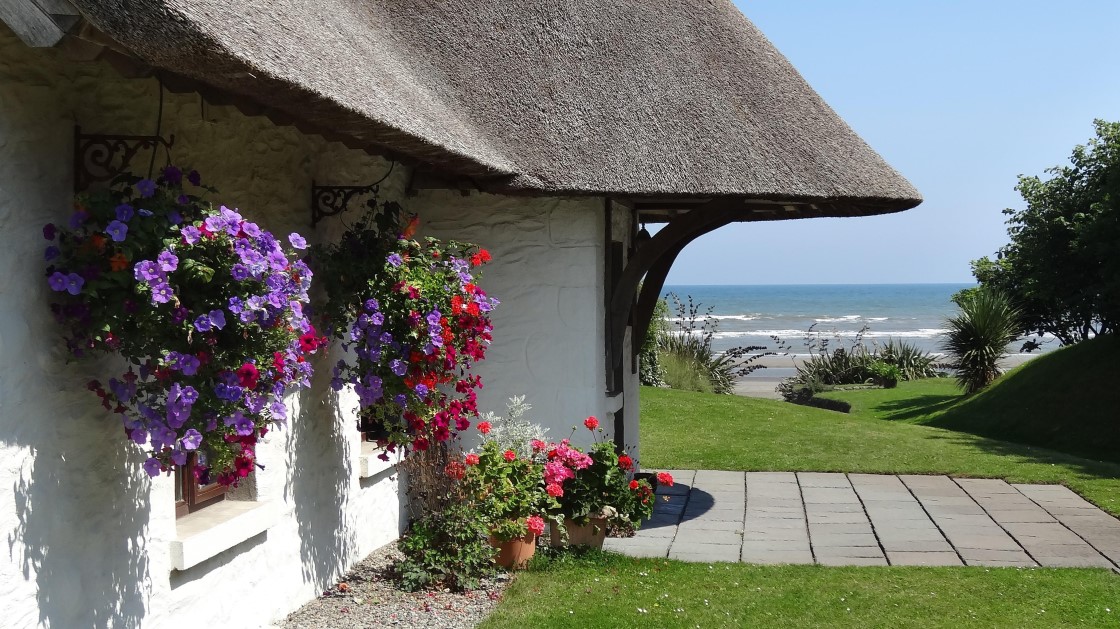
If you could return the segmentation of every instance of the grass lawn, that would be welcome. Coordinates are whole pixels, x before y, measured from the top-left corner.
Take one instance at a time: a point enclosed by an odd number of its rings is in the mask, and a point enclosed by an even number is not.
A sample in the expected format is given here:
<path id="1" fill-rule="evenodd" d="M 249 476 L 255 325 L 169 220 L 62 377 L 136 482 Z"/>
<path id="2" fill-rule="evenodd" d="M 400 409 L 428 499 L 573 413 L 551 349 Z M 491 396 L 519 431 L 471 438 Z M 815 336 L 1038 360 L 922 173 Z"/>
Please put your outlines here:
<path id="1" fill-rule="evenodd" d="M 917 627 L 930 628 L 985 627 L 1106 627 L 1120 622 L 1120 577 L 1102 570 L 869 567 L 857 568 L 829 568 L 817 566 L 755 566 L 740 564 L 696 564 L 595 553 L 583 558 L 569 558 L 519 575 L 496 611 L 480 627 L 491 629 L 511 627 L 633 628 L 705 627 L 824 628 Z"/>
<path id="2" fill-rule="evenodd" d="M 737 564 L 691 564 L 662 559 L 638 559 L 593 552 L 586 556 L 545 560 L 517 577 L 500 606 L 482 627 L 823 627 L 1120 627 L 1120 577 L 1105 570 L 1068 569 L 770 566 Z M 644 468 L 897 473 L 930 473 L 1003 478 L 1013 482 L 1063 483 L 1114 515 L 1120 514 L 1120 465 L 921 424 L 937 419 L 957 393 L 951 380 L 905 383 L 893 391 L 866 390 L 837 394 L 855 404 L 850 415 L 767 400 L 657 389 L 642 389 L 642 464 Z"/>
<path id="3" fill-rule="evenodd" d="M 942 379 L 902 384 L 894 390 L 863 390 L 832 394 L 854 403 L 851 415 L 776 401 L 648 388 L 642 389 L 642 467 L 664 469 L 714 469 L 760 471 L 810 471 L 938 474 L 1006 479 L 1011 482 L 1063 483 L 1113 515 L 1120 515 L 1120 464 L 1095 461 L 1032 446 L 1012 443 L 915 423 L 921 417 L 916 414 L 912 421 L 883 421 L 874 409 L 889 401 L 895 408 L 906 405 L 908 399 L 936 400 L 955 391 L 952 380 Z"/>

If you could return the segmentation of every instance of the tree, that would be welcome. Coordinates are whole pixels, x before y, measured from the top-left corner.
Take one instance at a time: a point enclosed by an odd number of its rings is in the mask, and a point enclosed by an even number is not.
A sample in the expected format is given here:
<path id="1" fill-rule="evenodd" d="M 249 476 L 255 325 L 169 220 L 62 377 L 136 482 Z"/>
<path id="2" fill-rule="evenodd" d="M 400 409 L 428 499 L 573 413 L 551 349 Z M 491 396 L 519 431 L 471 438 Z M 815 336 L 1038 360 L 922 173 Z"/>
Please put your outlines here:
<path id="1" fill-rule="evenodd" d="M 1006 293 L 1021 311 L 1022 333 L 1053 334 L 1063 345 L 1115 331 L 1120 321 L 1120 122 L 1095 121 L 1096 138 L 1074 148 L 1069 165 L 1046 170 L 1052 177 L 1044 181 L 1036 176 L 1020 176 L 1016 189 L 1027 203 L 1024 210 L 1005 209 L 1011 242 L 998 251 L 994 260 L 987 257 L 972 261 L 972 272 L 982 286 Z"/>

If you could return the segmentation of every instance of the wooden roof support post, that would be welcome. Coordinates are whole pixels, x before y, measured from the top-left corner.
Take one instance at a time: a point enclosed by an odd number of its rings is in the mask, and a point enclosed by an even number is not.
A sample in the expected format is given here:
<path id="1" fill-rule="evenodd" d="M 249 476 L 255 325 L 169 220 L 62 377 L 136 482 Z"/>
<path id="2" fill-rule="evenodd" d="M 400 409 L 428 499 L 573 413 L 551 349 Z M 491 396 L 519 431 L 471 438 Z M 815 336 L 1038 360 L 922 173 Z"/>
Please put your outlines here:
<path id="1" fill-rule="evenodd" d="M 742 216 L 742 203 L 736 203 L 731 207 L 706 205 L 671 219 L 666 226 L 636 251 L 629 261 L 612 293 L 610 312 L 611 364 L 616 366 L 621 363 L 623 343 L 626 327 L 638 288 L 643 277 L 656 270 L 657 277 L 650 277 L 657 285 L 652 294 L 656 295 L 662 287 L 673 260 L 686 245 L 697 237 L 733 221 Z M 643 337 L 649 320 L 649 316 L 634 338 Z"/>

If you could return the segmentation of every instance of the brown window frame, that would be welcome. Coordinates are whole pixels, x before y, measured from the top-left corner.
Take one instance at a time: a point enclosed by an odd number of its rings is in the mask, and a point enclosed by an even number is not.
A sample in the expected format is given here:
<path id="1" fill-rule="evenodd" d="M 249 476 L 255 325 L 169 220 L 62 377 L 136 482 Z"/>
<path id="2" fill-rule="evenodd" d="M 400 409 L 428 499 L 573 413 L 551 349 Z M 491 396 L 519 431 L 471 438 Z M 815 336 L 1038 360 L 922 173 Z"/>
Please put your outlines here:
<path id="1" fill-rule="evenodd" d="M 186 464 L 175 468 L 175 478 L 179 495 L 175 503 L 176 518 L 179 518 L 221 501 L 225 499 L 227 487 L 216 482 L 202 486 L 195 482 L 195 475 L 194 471 L 197 465 L 196 455 L 191 453 Z"/>

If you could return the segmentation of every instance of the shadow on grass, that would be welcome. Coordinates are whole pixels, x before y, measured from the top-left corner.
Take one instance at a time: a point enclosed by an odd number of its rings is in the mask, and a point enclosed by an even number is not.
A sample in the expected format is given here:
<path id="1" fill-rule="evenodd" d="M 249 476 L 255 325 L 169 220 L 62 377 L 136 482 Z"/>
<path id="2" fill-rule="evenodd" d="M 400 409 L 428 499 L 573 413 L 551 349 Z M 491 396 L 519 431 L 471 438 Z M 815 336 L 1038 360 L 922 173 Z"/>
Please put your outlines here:
<path id="1" fill-rule="evenodd" d="M 889 421 L 904 421 L 918 418 L 949 409 L 964 398 L 959 395 L 925 394 L 919 396 L 902 399 L 885 401 L 875 405 L 874 410 L 889 414 L 881 417 Z"/>
<path id="2" fill-rule="evenodd" d="M 1009 463 L 1023 463 L 1054 466 L 1061 466 L 1076 473 L 1104 480 L 1113 480 L 1120 479 L 1120 465 L 1115 463 L 1084 458 L 1078 456 L 1040 447 L 999 440 L 964 432 L 945 429 L 929 435 L 926 439 L 945 441 L 958 446 L 977 449 L 1006 458 Z M 967 470 L 952 471 L 953 476 L 970 476 Z"/>

